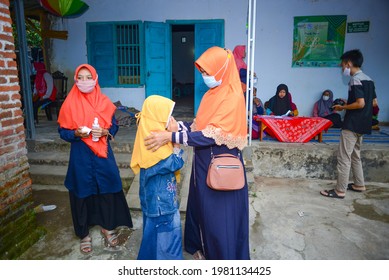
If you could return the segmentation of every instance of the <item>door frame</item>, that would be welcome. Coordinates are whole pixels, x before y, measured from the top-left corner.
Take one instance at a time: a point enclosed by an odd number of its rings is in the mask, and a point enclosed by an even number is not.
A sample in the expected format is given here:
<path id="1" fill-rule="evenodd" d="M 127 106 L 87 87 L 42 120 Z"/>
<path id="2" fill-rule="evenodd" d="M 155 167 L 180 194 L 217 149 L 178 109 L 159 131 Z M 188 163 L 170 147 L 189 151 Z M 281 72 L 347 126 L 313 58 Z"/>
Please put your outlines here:
<path id="1" fill-rule="evenodd" d="M 198 59 L 196 56 L 196 24 L 208 24 L 206 23 L 212 24 L 217 23 L 221 25 L 221 31 L 220 38 L 221 46 L 219 47 L 224 47 L 225 43 L 225 19 L 214 19 L 210 20 L 166 20 L 166 23 L 169 24 L 170 32 L 170 39 L 172 36 L 172 30 L 171 25 L 194 25 L 195 47 L 195 51 L 194 49 L 195 54 L 194 61 Z M 194 114 L 196 115 L 198 107 L 200 102 L 199 101 L 204 93 L 199 92 L 202 84 L 204 83 L 201 77 L 197 72 L 195 67 L 193 64 L 194 78 L 194 102 L 193 100 L 194 108 Z M 170 74 L 172 80 L 172 70 Z M 170 62 L 172 67 L 172 60 Z M 171 55 L 171 60 L 172 58 L 172 53 Z"/>

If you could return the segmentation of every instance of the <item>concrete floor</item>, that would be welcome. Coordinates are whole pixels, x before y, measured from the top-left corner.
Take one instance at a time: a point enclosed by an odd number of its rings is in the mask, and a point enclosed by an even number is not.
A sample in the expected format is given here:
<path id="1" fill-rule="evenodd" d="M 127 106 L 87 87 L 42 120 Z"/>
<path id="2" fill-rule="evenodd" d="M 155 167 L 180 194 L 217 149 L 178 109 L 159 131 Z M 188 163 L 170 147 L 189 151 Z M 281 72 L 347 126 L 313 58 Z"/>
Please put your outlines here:
<path id="1" fill-rule="evenodd" d="M 255 177 L 255 182 L 250 190 L 250 239 L 251 259 L 256 260 L 370 260 L 389 259 L 389 184 L 377 183 L 367 183 L 367 192 L 359 193 L 348 191 L 345 199 L 333 199 L 324 197 L 319 194 L 319 190 L 333 188 L 335 181 L 295 179 L 279 179 L 263 177 Z M 105 248 L 97 227 L 93 228 L 91 232 L 93 240 L 93 254 L 86 256 L 79 252 L 79 240 L 74 236 L 68 200 L 68 194 L 63 187 L 46 189 L 41 186 L 37 188 L 33 188 L 33 195 L 36 206 L 41 203 L 46 205 L 53 204 L 58 205 L 55 210 L 37 213 L 38 224 L 46 228 L 47 234 L 19 258 L 29 260 L 65 260 L 88 259 L 119 260 L 136 259 L 142 235 L 141 231 L 142 225 L 141 212 L 137 210 L 131 211 L 134 224 L 134 228 L 130 230 L 125 228 L 120 230 L 120 240 L 121 246 L 116 251 L 111 251 Z M 191 255 L 185 254 L 185 259 L 192 259 Z M 185 218 L 185 213 L 181 213 L 182 222 Z"/>
<path id="2" fill-rule="evenodd" d="M 326 180 L 259 177 L 253 176 L 254 172 L 250 170 L 247 175 L 252 178 L 249 194 L 250 206 L 250 241 L 251 259 L 256 260 L 381 260 L 389 260 L 389 183 L 366 182 L 367 191 L 363 193 L 348 191 L 345 199 L 334 199 L 321 196 L 318 191 L 325 189 L 332 189 L 336 182 L 332 180 Z M 43 204 L 48 205 L 53 204 L 57 206 L 54 211 L 37 213 L 38 224 L 47 229 L 47 234 L 19 258 L 27 260 L 81 260 L 86 259 L 119 260 L 136 259 L 142 235 L 142 223 L 141 212 L 133 208 L 131 212 L 134 225 L 133 229 L 121 229 L 119 250 L 112 251 L 105 249 L 97 226 L 91 230 L 93 241 L 93 254 L 85 256 L 79 252 L 79 241 L 73 231 L 67 191 L 64 186 L 33 185 L 33 197 L 35 205 Z M 37 140 L 42 142 L 59 141 L 55 122 L 48 122 L 43 120 L 37 128 Z M 115 144 L 134 142 L 135 128 L 121 128 L 115 138 Z M 185 207 L 182 207 L 181 220 L 185 219 Z M 183 195 L 181 203 L 186 204 L 186 197 Z M 193 257 L 184 253 L 185 260 Z M 136 196 L 129 191 L 129 196 Z"/>

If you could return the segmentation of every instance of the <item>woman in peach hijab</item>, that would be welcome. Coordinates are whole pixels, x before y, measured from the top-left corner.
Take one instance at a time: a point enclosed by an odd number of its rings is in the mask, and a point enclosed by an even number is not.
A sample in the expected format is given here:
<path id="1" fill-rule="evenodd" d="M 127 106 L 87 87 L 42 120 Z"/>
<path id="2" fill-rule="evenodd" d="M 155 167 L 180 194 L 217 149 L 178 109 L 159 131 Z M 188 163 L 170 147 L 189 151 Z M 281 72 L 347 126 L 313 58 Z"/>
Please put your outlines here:
<path id="1" fill-rule="evenodd" d="M 211 159 L 211 152 L 215 154 L 228 153 L 239 156 L 243 164 L 241 151 L 247 144 L 247 128 L 245 112 L 245 102 L 234 58 L 230 50 L 217 47 L 211 47 L 202 54 L 195 63 L 196 68 L 201 72 L 205 83 L 210 89 L 206 92 L 201 101 L 196 118 L 192 123 L 180 123 L 180 132 L 154 132 L 144 140 L 147 147 L 154 151 L 168 142 L 179 143 L 194 147 L 194 155 L 187 207 L 184 238 L 185 250 L 197 259 L 249 259 L 248 197 L 247 181 L 245 177 L 245 185 L 241 190 L 227 191 L 217 191 L 208 187 L 206 183 L 207 170 Z"/>
<path id="2" fill-rule="evenodd" d="M 68 169 L 64 184 L 69 191 L 70 203 L 75 233 L 80 239 L 80 249 L 82 254 L 88 254 L 92 252 L 92 239 L 88 228 L 95 225 L 101 226 L 101 233 L 105 240 L 106 245 L 112 247 L 119 245 L 118 236 L 115 230 L 118 226 L 132 227 L 132 222 L 128 206 L 122 188 L 122 184 L 118 168 L 109 141 L 118 130 L 114 114 L 117 107 L 101 92 L 96 71 L 91 65 L 83 64 L 76 69 L 74 78 L 75 82 L 61 108 L 58 119 L 59 126 L 58 130 L 61 138 L 71 144 Z M 99 124 L 98 128 L 91 128 L 96 117 Z"/>

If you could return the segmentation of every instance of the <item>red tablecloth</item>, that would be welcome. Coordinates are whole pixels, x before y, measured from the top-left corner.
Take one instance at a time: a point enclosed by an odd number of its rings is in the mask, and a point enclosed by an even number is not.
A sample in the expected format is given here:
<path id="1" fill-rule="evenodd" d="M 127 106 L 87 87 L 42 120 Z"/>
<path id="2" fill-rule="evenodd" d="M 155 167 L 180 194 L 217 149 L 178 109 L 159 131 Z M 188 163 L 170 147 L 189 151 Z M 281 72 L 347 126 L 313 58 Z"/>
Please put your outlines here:
<path id="1" fill-rule="evenodd" d="M 257 116 L 256 120 L 264 123 L 267 127 L 266 129 L 270 131 L 279 141 L 284 142 L 288 142 L 305 143 L 309 141 L 321 132 L 328 129 L 332 124 L 332 122 L 326 119 L 318 117 L 291 117 L 269 116 L 263 115 L 265 116 Z"/>

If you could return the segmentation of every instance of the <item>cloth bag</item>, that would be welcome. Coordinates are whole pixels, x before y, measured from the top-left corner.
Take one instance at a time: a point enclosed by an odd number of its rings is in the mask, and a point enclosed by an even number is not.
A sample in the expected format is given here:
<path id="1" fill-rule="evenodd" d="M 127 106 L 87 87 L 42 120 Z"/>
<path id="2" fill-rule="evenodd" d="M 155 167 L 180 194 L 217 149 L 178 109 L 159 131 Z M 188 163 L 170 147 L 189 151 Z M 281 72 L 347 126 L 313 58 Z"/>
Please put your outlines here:
<path id="1" fill-rule="evenodd" d="M 239 157 L 231 154 L 226 153 L 217 155 L 213 155 L 211 151 L 211 156 L 212 158 L 208 169 L 207 178 L 207 185 L 212 189 L 222 191 L 229 191 L 238 190 L 243 188 L 245 183 L 244 169 Z"/>

